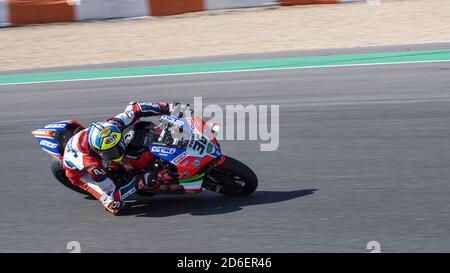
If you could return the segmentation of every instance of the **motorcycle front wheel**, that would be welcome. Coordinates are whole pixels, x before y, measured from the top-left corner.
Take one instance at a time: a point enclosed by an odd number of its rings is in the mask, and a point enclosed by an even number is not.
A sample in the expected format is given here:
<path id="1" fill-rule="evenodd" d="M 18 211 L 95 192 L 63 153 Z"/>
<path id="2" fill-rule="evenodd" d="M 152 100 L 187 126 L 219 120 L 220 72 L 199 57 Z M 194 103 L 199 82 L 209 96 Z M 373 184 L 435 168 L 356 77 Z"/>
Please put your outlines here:
<path id="1" fill-rule="evenodd" d="M 256 175 L 248 166 L 241 162 L 231 157 L 226 156 L 225 161 L 221 165 L 217 166 L 208 174 L 207 179 L 214 184 L 218 185 L 220 190 L 218 192 L 225 195 L 230 196 L 246 196 L 252 194 L 257 188 L 258 184 L 258 180 Z"/>

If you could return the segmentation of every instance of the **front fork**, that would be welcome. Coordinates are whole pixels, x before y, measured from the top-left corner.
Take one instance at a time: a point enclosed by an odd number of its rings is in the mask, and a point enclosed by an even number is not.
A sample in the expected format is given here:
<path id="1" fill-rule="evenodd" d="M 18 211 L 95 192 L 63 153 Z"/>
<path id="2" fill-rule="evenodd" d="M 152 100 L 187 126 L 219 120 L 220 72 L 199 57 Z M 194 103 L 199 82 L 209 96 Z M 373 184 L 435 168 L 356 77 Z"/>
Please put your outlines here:
<path id="1" fill-rule="evenodd" d="M 214 180 L 216 179 L 209 174 L 214 170 L 215 167 L 219 166 L 225 162 L 226 157 L 222 154 L 221 156 L 214 159 L 208 167 L 205 172 L 205 176 L 203 180 L 203 187 L 208 190 L 216 192 L 220 192 L 223 191 L 223 188 L 218 181 Z"/>

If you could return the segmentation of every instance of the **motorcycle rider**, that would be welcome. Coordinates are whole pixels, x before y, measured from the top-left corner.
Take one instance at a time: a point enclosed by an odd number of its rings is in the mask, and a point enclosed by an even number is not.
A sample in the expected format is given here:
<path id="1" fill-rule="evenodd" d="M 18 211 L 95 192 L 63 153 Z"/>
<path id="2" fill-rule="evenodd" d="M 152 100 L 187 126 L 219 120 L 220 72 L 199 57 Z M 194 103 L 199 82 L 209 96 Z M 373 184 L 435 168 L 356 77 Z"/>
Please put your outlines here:
<path id="1" fill-rule="evenodd" d="M 128 184 L 119 188 L 116 184 L 113 177 L 108 172 L 108 168 L 115 169 L 127 164 L 124 156 L 126 148 L 122 134 L 123 130 L 143 117 L 147 117 L 170 113 L 174 105 L 178 105 L 178 103 L 169 104 L 164 102 L 156 103 L 131 102 L 126 108 L 124 112 L 106 120 L 105 122 L 94 122 L 87 128 L 82 130 L 74 135 L 68 142 L 65 148 L 63 160 L 63 166 L 67 177 L 74 185 L 78 186 L 87 191 L 97 199 L 110 212 L 117 215 L 124 206 L 124 200 L 139 190 L 150 185 L 152 181 L 150 172 L 135 176 Z"/>

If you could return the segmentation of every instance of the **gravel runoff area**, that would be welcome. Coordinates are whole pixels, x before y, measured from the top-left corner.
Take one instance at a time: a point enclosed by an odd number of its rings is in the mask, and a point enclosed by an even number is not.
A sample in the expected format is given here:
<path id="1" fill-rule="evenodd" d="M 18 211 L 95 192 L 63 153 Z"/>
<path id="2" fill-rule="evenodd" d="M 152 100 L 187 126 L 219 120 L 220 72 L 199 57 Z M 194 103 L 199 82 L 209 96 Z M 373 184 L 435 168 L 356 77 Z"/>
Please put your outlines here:
<path id="1" fill-rule="evenodd" d="M 394 1 L 382 0 L 381 5 L 369 5 L 365 3 L 354 3 L 334 5 L 316 5 L 281 7 L 271 7 L 195 13 L 166 17 L 151 17 L 121 20 L 95 21 L 14 27 L 0 29 L 1 70 L 13 70 L 17 69 L 144 60 L 165 59 L 245 53 L 253 53 L 324 48 L 340 48 L 385 45 L 450 42 L 450 0 L 400 0 Z"/>

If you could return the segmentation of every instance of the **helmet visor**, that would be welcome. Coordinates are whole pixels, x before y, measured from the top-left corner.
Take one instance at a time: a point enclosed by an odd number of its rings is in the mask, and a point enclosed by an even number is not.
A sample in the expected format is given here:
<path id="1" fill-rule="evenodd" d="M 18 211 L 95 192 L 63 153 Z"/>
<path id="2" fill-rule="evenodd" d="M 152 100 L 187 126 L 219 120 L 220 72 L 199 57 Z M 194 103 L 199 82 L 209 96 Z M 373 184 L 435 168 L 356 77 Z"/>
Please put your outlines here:
<path id="1" fill-rule="evenodd" d="M 100 155 L 101 158 L 108 160 L 112 160 L 117 159 L 123 157 L 123 156 L 125 152 L 125 147 L 122 140 L 117 145 L 109 149 L 105 150 L 99 150 L 95 151 Z"/>

